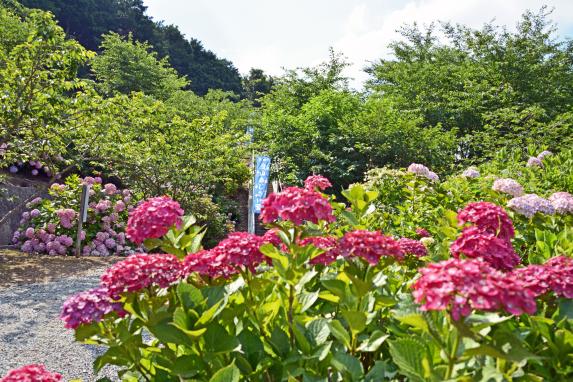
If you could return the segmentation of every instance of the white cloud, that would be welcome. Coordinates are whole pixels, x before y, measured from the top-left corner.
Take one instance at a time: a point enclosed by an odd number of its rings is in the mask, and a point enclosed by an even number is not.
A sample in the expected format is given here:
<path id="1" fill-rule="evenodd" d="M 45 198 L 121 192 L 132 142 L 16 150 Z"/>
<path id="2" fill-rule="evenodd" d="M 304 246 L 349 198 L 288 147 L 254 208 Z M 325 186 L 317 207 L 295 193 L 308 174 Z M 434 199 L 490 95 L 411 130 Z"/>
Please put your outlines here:
<path id="1" fill-rule="evenodd" d="M 476 28 L 494 19 L 496 24 L 504 24 L 512 28 L 525 9 L 537 10 L 544 4 L 555 7 L 552 17 L 558 24 L 560 34 L 573 31 L 573 0 L 358 0 L 241 0 L 145 0 L 150 15 L 157 19 L 178 25 L 185 35 L 201 40 L 206 48 L 233 62 L 242 73 L 247 73 L 251 67 L 257 67 L 275 75 L 282 74 L 282 67 L 291 68 L 314 65 L 326 59 L 330 45 L 342 53 L 354 64 L 348 71 L 348 75 L 355 78 L 353 85 L 358 86 L 366 77 L 362 70 L 369 62 L 389 55 L 388 44 L 400 36 L 395 32 L 402 24 L 416 22 L 423 25 L 439 20 L 465 24 Z"/>

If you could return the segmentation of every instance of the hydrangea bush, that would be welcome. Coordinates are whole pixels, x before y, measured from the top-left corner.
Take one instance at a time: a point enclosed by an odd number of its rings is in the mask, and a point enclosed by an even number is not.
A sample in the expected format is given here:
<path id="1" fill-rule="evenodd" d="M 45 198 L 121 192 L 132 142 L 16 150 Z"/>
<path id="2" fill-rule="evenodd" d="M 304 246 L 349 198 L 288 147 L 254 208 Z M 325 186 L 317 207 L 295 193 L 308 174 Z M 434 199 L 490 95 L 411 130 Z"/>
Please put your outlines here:
<path id="1" fill-rule="evenodd" d="M 102 179 L 98 177 L 89 177 L 81 178 L 75 175 L 67 178 L 64 183 L 53 183 L 49 190 L 49 198 L 37 198 L 28 203 L 28 210 L 23 213 L 20 228 L 13 234 L 13 243 L 18 244 L 23 252 L 53 255 L 71 255 L 75 253 L 75 244 L 77 236 L 78 216 L 82 185 L 89 184 L 89 205 L 86 224 L 84 223 L 81 235 L 82 241 L 82 255 L 97 256 L 120 255 L 127 255 L 133 253 L 136 247 L 126 236 L 125 230 L 129 212 L 136 205 L 132 193 L 128 189 L 120 190 L 112 183 L 102 184 Z"/>
<path id="2" fill-rule="evenodd" d="M 381 201 L 382 194 L 357 185 L 343 192 L 345 203 L 323 193 L 327 183 L 310 179 L 305 188 L 292 187 L 265 199 L 261 216 L 270 230 L 262 236 L 234 232 L 210 250 L 180 245 L 193 239 L 185 233 L 197 231 L 178 209 L 154 207 L 156 200 L 141 204 L 139 214 L 145 217 L 146 225 L 138 225 L 130 219 L 129 233 L 166 253 L 132 255 L 108 269 L 101 277 L 100 287 L 70 297 L 61 310 L 65 326 L 75 330 L 76 340 L 107 348 L 94 362 L 96 372 L 108 364 L 118 365 L 122 381 L 374 381 L 567 380 L 573 377 L 570 355 L 573 350 L 573 259 L 554 245 L 548 259 L 534 264 L 522 255 L 520 235 L 538 227 L 530 220 L 516 227 L 512 211 L 492 202 L 471 202 L 435 220 L 397 225 L 383 231 L 377 228 L 381 215 L 392 222 L 399 221 Z M 440 187 L 439 181 L 403 172 L 408 185 L 404 195 L 415 195 L 417 204 L 403 212 L 398 204 L 396 210 L 409 216 L 435 216 L 436 212 L 419 212 L 417 208 L 428 208 L 416 194 L 419 187 Z M 169 243 L 179 243 L 174 254 L 169 254 Z"/>

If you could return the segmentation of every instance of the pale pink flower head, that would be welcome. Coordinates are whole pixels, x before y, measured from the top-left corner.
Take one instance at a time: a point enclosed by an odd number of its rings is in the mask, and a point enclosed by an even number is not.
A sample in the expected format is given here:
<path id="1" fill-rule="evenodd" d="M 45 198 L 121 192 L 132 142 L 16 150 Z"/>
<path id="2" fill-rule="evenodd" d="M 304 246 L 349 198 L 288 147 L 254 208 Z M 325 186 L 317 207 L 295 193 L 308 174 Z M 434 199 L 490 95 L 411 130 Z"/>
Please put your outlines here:
<path id="1" fill-rule="evenodd" d="M 183 269 L 183 264 L 178 260 L 176 256 L 169 254 L 135 254 L 130 256 L 126 259 L 111 266 L 101 277 L 101 286 L 107 289 L 110 296 L 114 299 L 118 299 L 122 293 L 129 292 L 136 292 L 148 287 L 155 286 L 162 288 L 166 288 L 176 281 L 181 277 Z"/>
<path id="2" fill-rule="evenodd" d="M 121 200 L 118 200 L 115 205 L 114 207 L 114 211 L 119 212 L 121 212 L 125 210 L 126 208 L 125 202 Z"/>
<path id="3" fill-rule="evenodd" d="M 88 176 L 84 178 L 81 183 L 84 185 L 88 185 L 90 186 L 96 183 L 94 178 L 90 176 Z"/>
<path id="4" fill-rule="evenodd" d="M 536 157 L 530 157 L 527 162 L 527 167 L 536 167 L 543 168 L 543 165 L 542 160 Z"/>
<path id="5" fill-rule="evenodd" d="M 569 214 L 573 214 L 573 197 L 570 193 L 566 192 L 557 192 L 552 194 L 548 199 L 555 209 L 555 213 L 562 215 Z"/>
<path id="6" fill-rule="evenodd" d="M 446 310 L 450 311 L 454 320 L 470 315 L 472 310 L 493 311 L 505 310 L 511 314 L 519 315 L 524 313 L 533 314 L 536 310 L 535 294 L 526 288 L 524 283 L 514 278 L 510 272 L 506 274 L 493 268 L 487 263 L 478 259 L 463 260 L 459 259 L 452 259 L 430 264 L 420 270 L 421 276 L 413 285 L 415 301 L 423 306 L 419 308 L 424 311 L 439 310 Z"/>
<path id="7" fill-rule="evenodd" d="M 428 255 L 427 248 L 418 240 L 407 238 L 401 238 L 397 240 L 399 246 L 405 254 L 413 255 L 417 257 L 423 257 Z"/>
<path id="8" fill-rule="evenodd" d="M 182 217 L 184 212 L 179 203 L 166 196 L 162 196 L 148 199 L 142 203 L 129 214 L 126 233 L 128 238 L 135 243 L 139 244 L 148 238 L 159 238 L 166 234 L 173 225 L 180 229 L 182 222 Z"/>
<path id="9" fill-rule="evenodd" d="M 0 380 L 0 382 L 59 382 L 63 381 L 62 376 L 58 373 L 54 373 L 50 372 L 46 369 L 44 365 L 38 364 L 31 364 L 9 371 L 7 375 Z"/>
<path id="10" fill-rule="evenodd" d="M 116 312 L 121 316 L 125 315 L 125 312 L 120 304 L 113 301 L 104 287 L 80 292 L 68 298 L 63 305 L 60 317 L 64 322 L 67 329 L 75 329 L 83 324 L 89 324 L 103 320 L 105 316 L 112 312 Z"/>
<path id="11" fill-rule="evenodd" d="M 450 248 L 452 254 L 455 258 L 459 258 L 462 254 L 468 258 L 480 258 L 487 262 L 494 268 L 504 271 L 508 271 L 516 267 L 520 262 L 520 258 L 515 252 L 509 241 L 504 240 L 481 230 L 477 227 L 466 227 L 461 234 L 452 244 Z"/>
<path id="12" fill-rule="evenodd" d="M 262 202 L 262 211 L 260 215 L 261 220 L 265 223 L 269 223 L 281 219 L 286 221 L 290 221 L 296 225 L 301 225 L 305 222 L 317 223 L 322 220 L 328 222 L 333 222 L 335 218 L 332 212 L 332 207 L 329 202 L 323 195 L 318 192 L 296 187 L 290 187 L 279 193 L 272 193 Z"/>
<path id="13" fill-rule="evenodd" d="M 382 256 L 389 256 L 394 258 L 400 260 L 404 257 L 404 253 L 399 244 L 392 237 L 382 235 L 379 231 L 355 230 L 356 231 L 347 232 L 340 241 L 339 246 L 340 254 L 344 257 L 361 257 L 372 265 L 376 265 Z"/>
<path id="14" fill-rule="evenodd" d="M 30 239 L 33 239 L 35 236 L 35 231 L 33 227 L 28 227 L 25 232 L 25 236 Z"/>
<path id="15" fill-rule="evenodd" d="M 517 213 L 522 215 L 528 218 L 531 218 L 537 213 L 552 215 L 555 213 L 555 208 L 549 200 L 542 198 L 535 194 L 526 194 L 526 195 L 514 198 L 513 198 L 508 202 L 507 206 L 513 210 Z"/>
<path id="16" fill-rule="evenodd" d="M 430 170 L 425 166 L 421 164 L 413 163 L 411 164 L 410 164 L 407 170 L 409 172 L 422 177 L 429 178 Z"/>
<path id="17" fill-rule="evenodd" d="M 484 201 L 478 202 L 470 203 L 458 212 L 457 218 L 460 224 L 471 223 L 484 232 L 486 232 L 496 236 L 505 241 L 510 241 L 515 235 L 513 223 L 505 211 L 498 205 Z"/>
<path id="18" fill-rule="evenodd" d="M 427 178 L 433 182 L 439 182 L 439 176 L 434 172 L 429 170 Z"/>
<path id="19" fill-rule="evenodd" d="M 305 188 L 308 190 L 314 191 L 319 190 L 324 190 L 332 186 L 331 182 L 325 177 L 320 175 L 314 175 L 307 177 L 307 178 L 304 182 Z"/>
<path id="20" fill-rule="evenodd" d="M 524 193 L 523 187 L 516 181 L 512 179 L 508 178 L 500 178 L 502 179 L 496 179 L 493 184 L 492 190 L 508 194 L 514 197 L 522 196 Z"/>
<path id="21" fill-rule="evenodd" d="M 477 178 L 481 175 L 480 174 L 479 170 L 475 167 L 470 167 L 463 171 L 462 176 L 466 178 Z"/>
<path id="22" fill-rule="evenodd" d="M 117 194 L 117 188 L 114 184 L 110 183 L 108 183 L 104 185 L 104 192 L 108 195 L 114 195 L 116 192 Z"/>
<path id="23" fill-rule="evenodd" d="M 332 263 L 337 259 L 340 254 L 338 248 L 338 242 L 336 237 L 330 236 L 313 236 L 302 239 L 297 245 L 303 246 L 312 245 L 317 248 L 325 251 L 314 258 L 310 260 L 310 264 L 317 264 L 328 265 Z"/>

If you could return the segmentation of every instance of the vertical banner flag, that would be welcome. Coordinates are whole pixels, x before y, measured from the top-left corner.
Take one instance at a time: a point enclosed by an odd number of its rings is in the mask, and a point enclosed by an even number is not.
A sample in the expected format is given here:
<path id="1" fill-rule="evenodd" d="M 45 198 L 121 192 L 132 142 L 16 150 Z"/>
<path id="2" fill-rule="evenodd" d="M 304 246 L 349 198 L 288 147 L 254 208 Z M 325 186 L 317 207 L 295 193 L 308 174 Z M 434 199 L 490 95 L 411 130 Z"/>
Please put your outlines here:
<path id="1" fill-rule="evenodd" d="M 270 173 L 270 165 L 271 161 L 270 157 L 266 156 L 257 156 L 255 163 L 255 176 L 253 190 L 253 204 L 252 202 L 253 213 L 261 213 L 261 205 L 263 200 L 266 196 L 268 186 L 268 182 Z"/>

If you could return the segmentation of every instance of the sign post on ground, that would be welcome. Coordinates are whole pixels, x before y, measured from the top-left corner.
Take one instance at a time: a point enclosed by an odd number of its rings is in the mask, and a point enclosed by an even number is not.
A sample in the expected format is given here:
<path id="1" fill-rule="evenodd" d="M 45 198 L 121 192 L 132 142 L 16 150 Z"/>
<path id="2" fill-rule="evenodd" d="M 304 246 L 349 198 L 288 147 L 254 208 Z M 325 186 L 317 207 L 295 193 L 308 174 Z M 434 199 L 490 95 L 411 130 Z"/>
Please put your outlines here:
<path id="1" fill-rule="evenodd" d="M 81 251 L 81 247 L 83 223 L 86 222 L 89 202 L 89 185 L 83 185 L 81 197 L 80 202 L 80 208 L 78 218 L 78 228 L 76 242 L 76 257 L 80 257 Z"/>

